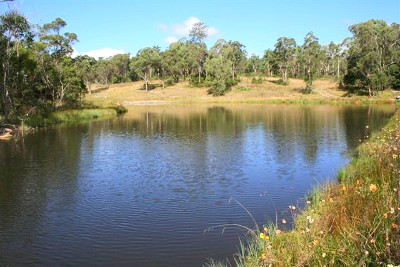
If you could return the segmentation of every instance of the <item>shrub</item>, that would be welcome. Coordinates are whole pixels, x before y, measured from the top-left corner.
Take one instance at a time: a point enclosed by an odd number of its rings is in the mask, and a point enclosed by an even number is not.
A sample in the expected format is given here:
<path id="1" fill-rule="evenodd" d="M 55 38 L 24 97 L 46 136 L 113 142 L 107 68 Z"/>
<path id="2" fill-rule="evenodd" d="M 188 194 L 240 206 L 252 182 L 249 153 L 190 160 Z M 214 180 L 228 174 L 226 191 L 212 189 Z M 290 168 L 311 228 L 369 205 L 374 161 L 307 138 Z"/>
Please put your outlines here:
<path id="1" fill-rule="evenodd" d="M 252 84 L 262 84 L 263 80 L 261 77 L 253 77 L 251 81 Z"/>

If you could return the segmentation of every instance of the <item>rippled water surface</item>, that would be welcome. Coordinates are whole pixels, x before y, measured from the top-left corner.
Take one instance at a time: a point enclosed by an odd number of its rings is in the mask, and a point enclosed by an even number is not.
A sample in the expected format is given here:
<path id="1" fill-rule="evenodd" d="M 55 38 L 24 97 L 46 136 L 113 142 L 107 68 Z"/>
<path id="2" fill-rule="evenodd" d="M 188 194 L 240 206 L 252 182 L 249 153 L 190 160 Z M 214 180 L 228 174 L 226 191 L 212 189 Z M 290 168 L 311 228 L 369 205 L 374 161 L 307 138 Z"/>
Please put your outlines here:
<path id="1" fill-rule="evenodd" d="M 133 106 L 124 117 L 75 125 L 65 125 L 38 131 L 17 142 L 0 142 L 0 265 L 21 266 L 201 266 L 208 258 L 221 259 L 230 258 L 237 250 L 239 237 L 245 234 L 239 229 L 204 231 L 211 226 L 231 223 L 254 227 L 251 219 L 239 205 L 228 201 L 232 196 L 249 210 L 260 225 L 269 220 L 275 220 L 275 209 L 279 217 L 290 221 L 289 205 L 302 205 L 306 193 L 318 183 L 335 179 L 338 170 L 348 162 L 356 145 L 373 131 L 381 128 L 394 110 L 391 106 L 375 107 L 271 105 L 217 105 Z"/>

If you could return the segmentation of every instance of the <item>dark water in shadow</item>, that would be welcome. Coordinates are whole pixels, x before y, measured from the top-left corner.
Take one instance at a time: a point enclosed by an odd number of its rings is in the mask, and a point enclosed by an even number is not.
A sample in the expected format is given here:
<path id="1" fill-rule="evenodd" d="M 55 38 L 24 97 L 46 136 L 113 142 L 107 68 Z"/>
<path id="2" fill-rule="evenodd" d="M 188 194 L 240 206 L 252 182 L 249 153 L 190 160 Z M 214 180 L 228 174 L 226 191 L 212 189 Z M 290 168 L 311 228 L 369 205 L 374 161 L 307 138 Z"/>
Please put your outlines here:
<path id="1" fill-rule="evenodd" d="M 251 219 L 239 205 L 227 202 L 232 197 L 239 201 L 253 214 L 260 225 L 275 218 L 275 208 L 280 218 L 291 219 L 287 206 L 300 204 L 309 190 L 318 183 L 336 179 L 336 174 L 349 160 L 360 139 L 381 127 L 394 111 L 392 106 L 357 107 L 337 106 L 255 105 L 211 105 L 133 107 L 125 116 L 113 120 L 97 121 L 86 124 L 62 126 L 38 131 L 17 142 L 0 142 L 0 265 L 23 266 L 201 266 L 208 258 L 221 259 L 229 257 L 237 251 L 238 237 L 244 234 L 239 229 L 216 230 L 204 233 L 205 229 L 214 225 L 232 223 L 253 227 Z"/>

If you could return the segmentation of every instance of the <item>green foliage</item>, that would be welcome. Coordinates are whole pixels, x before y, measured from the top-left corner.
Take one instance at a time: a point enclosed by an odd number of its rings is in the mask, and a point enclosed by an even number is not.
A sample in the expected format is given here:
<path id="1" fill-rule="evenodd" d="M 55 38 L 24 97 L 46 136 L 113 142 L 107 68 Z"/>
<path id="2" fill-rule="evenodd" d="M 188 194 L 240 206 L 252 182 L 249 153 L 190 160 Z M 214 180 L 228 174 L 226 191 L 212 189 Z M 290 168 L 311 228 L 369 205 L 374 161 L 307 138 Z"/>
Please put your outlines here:
<path id="1" fill-rule="evenodd" d="M 196 22 L 193 26 L 189 33 L 189 37 L 190 37 L 192 42 L 200 42 L 207 37 L 207 33 L 208 27 L 202 22 Z"/>
<path id="2" fill-rule="evenodd" d="M 319 67 L 320 62 L 323 55 L 322 52 L 321 47 L 318 42 L 318 38 L 312 33 L 314 32 L 309 32 L 304 39 L 304 43 L 302 47 L 302 59 L 305 69 L 305 75 L 304 79 L 307 83 L 306 89 L 307 93 L 312 91 L 312 85 Z"/>
<path id="3" fill-rule="evenodd" d="M 121 114 L 126 112 L 126 108 L 119 106 L 115 108 L 95 109 L 80 109 L 68 110 L 53 112 L 44 112 L 34 115 L 29 116 L 25 121 L 25 125 L 32 127 L 44 127 L 56 124 L 63 123 L 72 123 L 86 121 L 98 118 L 103 118 L 116 116 L 117 114 Z"/>
<path id="4" fill-rule="evenodd" d="M 149 47 L 143 49 L 138 52 L 136 57 L 132 61 L 130 65 L 133 70 L 143 79 L 145 83 L 144 85 L 146 91 L 149 90 L 148 85 L 150 79 L 151 79 L 152 75 L 156 70 L 160 68 L 162 58 L 160 52 L 160 47 Z"/>
<path id="5" fill-rule="evenodd" d="M 198 77 L 200 76 L 196 73 L 195 73 L 189 76 L 189 82 L 192 86 L 199 87 L 203 86 L 205 83 L 205 77 L 202 76 Z"/>
<path id="6" fill-rule="evenodd" d="M 210 94 L 217 96 L 224 95 L 227 91 L 231 89 L 231 87 L 238 83 L 238 81 L 232 78 L 231 70 L 232 62 L 229 60 L 219 55 L 218 57 L 207 60 L 205 66 L 209 76 L 207 78 L 209 83 L 212 87 L 209 91 Z"/>
<path id="7" fill-rule="evenodd" d="M 221 57 L 225 59 L 230 61 L 231 65 L 231 75 L 233 80 L 237 79 L 237 74 L 243 72 L 246 66 L 246 53 L 244 45 L 237 41 L 226 41 L 220 38 L 211 49 L 210 52 L 210 57 Z"/>
<path id="8" fill-rule="evenodd" d="M 295 52 L 297 46 L 295 40 L 292 38 L 282 37 L 277 40 L 274 51 L 275 55 L 276 63 L 278 65 L 282 78 L 282 80 L 287 81 L 288 79 L 288 72 L 290 64 L 290 63 L 293 59 Z"/>
<path id="9" fill-rule="evenodd" d="M 286 80 L 286 81 L 282 79 L 278 79 L 278 80 L 271 81 L 271 82 L 276 84 L 285 86 L 289 85 L 289 80 Z"/>
<path id="10" fill-rule="evenodd" d="M 341 44 L 330 43 L 324 46 L 320 45 L 316 36 L 311 32 L 306 35 L 303 46 L 298 46 L 293 38 L 281 37 L 277 40 L 274 50 L 267 49 L 262 57 L 254 55 L 248 58 L 244 45 L 237 41 L 217 40 L 210 50 L 203 41 L 207 34 L 207 26 L 200 22 L 195 24 L 191 31 L 189 40 L 184 38 L 172 44 L 164 52 L 158 47 L 148 47 L 141 50 L 133 58 L 128 54 L 121 54 L 108 58 L 95 59 L 87 56 L 72 58 L 73 46 L 77 39 L 76 34 L 64 31 L 68 24 L 60 17 L 33 30 L 25 17 L 13 11 L 0 15 L 0 110 L 6 119 L 20 117 L 35 110 L 55 110 L 66 107 L 79 107 L 85 94 L 91 92 L 91 84 L 96 83 L 107 84 L 134 81 L 142 79 L 146 90 L 151 89 L 150 80 L 162 80 L 153 86 L 168 86 L 182 80 L 188 80 L 192 86 L 211 86 L 210 93 L 214 95 L 223 95 L 237 82 L 240 74 L 256 75 L 252 78 L 252 83 L 257 84 L 262 83 L 262 72 L 269 76 L 280 76 L 281 80 L 274 83 L 288 85 L 289 77 L 302 78 L 308 83 L 303 93 L 311 93 L 313 81 L 318 77 L 335 77 L 350 94 L 357 93 L 373 95 L 387 88 L 400 89 L 400 26 L 396 22 L 388 26 L 384 21 L 372 20 L 354 25 L 349 28 L 354 37 L 345 39 Z"/>
<path id="11" fill-rule="evenodd" d="M 302 89 L 302 93 L 305 94 L 311 94 L 313 92 L 313 88 L 314 88 L 312 84 L 311 83 L 307 81 L 306 84 L 305 88 Z"/>
<path id="12" fill-rule="evenodd" d="M 19 62 L 20 55 L 22 56 L 20 52 L 24 47 L 29 45 L 32 41 L 32 35 L 29 23 L 28 22 L 25 17 L 14 11 L 13 11 L 0 16 L 0 62 L 1 60 L 0 69 L 0 85 L 1 107 L 7 120 L 17 108 L 14 105 L 15 100 L 14 93 L 19 91 L 16 87 L 20 86 L 19 82 L 24 75 L 23 68 Z M 27 59 L 25 52 L 23 58 Z M 25 85 L 22 89 L 26 90 Z"/>
<path id="13" fill-rule="evenodd" d="M 123 114 L 128 112 L 128 109 L 125 107 L 121 105 L 117 105 L 115 108 L 116 113 L 119 115 Z"/>
<path id="14" fill-rule="evenodd" d="M 390 83 L 392 88 L 395 89 L 400 89 L 400 64 L 394 64 L 390 66 L 389 65 L 388 74 L 388 75 L 390 79 Z"/>
<path id="15" fill-rule="evenodd" d="M 400 65 L 400 40 L 398 37 L 400 33 L 400 29 L 399 24 L 394 23 L 390 26 L 383 21 L 379 20 L 371 20 L 366 22 L 361 23 L 351 26 L 350 30 L 353 34 L 352 42 L 349 51 L 347 73 L 344 78 L 344 83 L 347 89 L 351 92 L 359 90 L 366 92 L 371 96 L 375 95 L 377 91 L 380 91 L 391 86 L 397 86 L 396 65 Z"/>
<path id="16" fill-rule="evenodd" d="M 262 61 L 258 56 L 254 55 L 253 55 L 247 60 L 246 71 L 248 73 L 252 73 L 256 74 L 260 71 L 262 71 L 265 69 Z"/>
<path id="17" fill-rule="evenodd" d="M 167 86 L 171 86 L 174 85 L 175 82 L 173 78 L 168 78 L 165 80 L 165 84 L 166 88 Z"/>

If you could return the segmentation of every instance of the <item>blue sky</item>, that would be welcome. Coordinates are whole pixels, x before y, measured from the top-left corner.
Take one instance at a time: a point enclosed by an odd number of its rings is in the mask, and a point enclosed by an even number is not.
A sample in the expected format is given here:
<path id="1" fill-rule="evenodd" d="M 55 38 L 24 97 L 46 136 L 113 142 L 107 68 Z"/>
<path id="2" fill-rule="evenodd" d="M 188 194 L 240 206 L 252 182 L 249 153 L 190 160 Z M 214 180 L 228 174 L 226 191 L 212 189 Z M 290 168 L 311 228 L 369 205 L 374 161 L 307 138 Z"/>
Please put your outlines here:
<path id="1" fill-rule="evenodd" d="M 305 35 L 311 30 L 319 38 L 321 44 L 326 44 L 331 41 L 338 42 L 351 35 L 347 28 L 351 25 L 371 19 L 382 19 L 389 23 L 400 21 L 400 0 L 329 0 L 284 0 L 278 1 L 252 0 L 140 0 L 16 0 L 12 4 L 0 3 L 0 13 L 6 11 L 9 6 L 19 10 L 28 17 L 30 21 L 41 24 L 51 21 L 57 17 L 64 19 L 68 24 L 65 30 L 76 33 L 80 41 L 74 45 L 78 53 L 86 53 L 106 56 L 120 52 L 136 54 L 139 49 L 149 46 L 158 45 L 164 49 L 168 47 L 168 42 L 184 37 L 193 23 L 197 21 L 202 21 L 210 27 L 210 35 L 206 42 L 211 47 L 217 39 L 235 40 L 244 44 L 249 55 L 253 53 L 262 55 L 265 49 L 273 47 L 278 38 L 284 36 L 294 38 L 298 44 L 302 44 Z"/>

